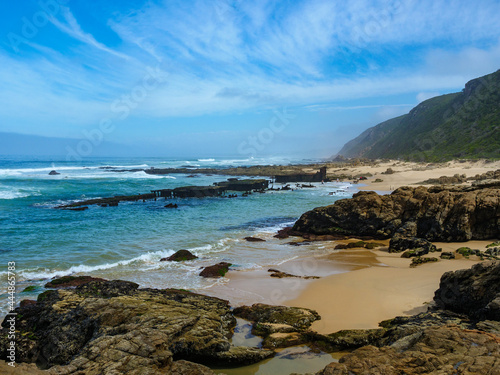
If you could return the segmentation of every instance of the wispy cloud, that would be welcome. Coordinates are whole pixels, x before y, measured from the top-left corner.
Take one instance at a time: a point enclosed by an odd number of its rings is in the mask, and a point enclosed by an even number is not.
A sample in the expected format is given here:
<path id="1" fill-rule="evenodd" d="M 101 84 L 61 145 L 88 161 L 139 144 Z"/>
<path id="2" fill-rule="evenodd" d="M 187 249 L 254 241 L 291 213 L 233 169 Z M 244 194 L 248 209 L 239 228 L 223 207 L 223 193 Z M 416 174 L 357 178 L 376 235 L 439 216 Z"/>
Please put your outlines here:
<path id="1" fill-rule="evenodd" d="M 61 31 L 74 38 L 84 43 L 94 47 L 100 50 L 111 54 L 118 57 L 122 58 L 126 60 L 130 59 L 130 57 L 122 53 L 113 50 L 104 45 L 104 44 L 97 41 L 94 36 L 89 33 L 83 31 L 71 11 L 66 7 L 61 7 L 62 12 L 63 22 L 55 17 L 50 17 L 50 22 L 55 26 Z"/>
<path id="2" fill-rule="evenodd" d="M 26 123 L 43 120 L 48 129 L 73 129 L 70 125 L 92 125 L 107 112 L 114 101 L 128 95 L 143 78 L 148 67 L 158 67 L 169 76 L 166 84 L 156 89 L 135 109 L 128 123 L 130 127 L 137 126 L 141 118 L 163 119 L 175 116 L 204 116 L 254 112 L 280 106 L 293 106 L 307 111 L 320 110 L 328 111 L 391 108 L 398 112 L 407 105 L 396 102 L 358 106 L 353 100 L 409 94 L 417 103 L 426 93 L 447 92 L 461 88 L 468 79 L 500 69 L 500 32 L 497 26 L 500 2 L 491 0 L 478 2 L 460 1 L 373 0 L 346 2 L 328 0 L 286 1 L 257 0 L 253 1 L 161 0 L 146 2 L 141 9 L 125 9 L 108 14 L 96 11 L 97 21 L 120 39 L 111 48 L 99 33 L 86 30 L 76 7 L 64 7 L 51 21 L 56 33 L 50 38 L 29 41 L 33 53 L 28 56 L 14 55 L 0 49 L 0 99 L 5 104 L 0 107 L 0 118 L 11 119 L 21 116 Z M 74 44 L 61 46 L 59 40 L 60 33 L 70 37 Z"/>

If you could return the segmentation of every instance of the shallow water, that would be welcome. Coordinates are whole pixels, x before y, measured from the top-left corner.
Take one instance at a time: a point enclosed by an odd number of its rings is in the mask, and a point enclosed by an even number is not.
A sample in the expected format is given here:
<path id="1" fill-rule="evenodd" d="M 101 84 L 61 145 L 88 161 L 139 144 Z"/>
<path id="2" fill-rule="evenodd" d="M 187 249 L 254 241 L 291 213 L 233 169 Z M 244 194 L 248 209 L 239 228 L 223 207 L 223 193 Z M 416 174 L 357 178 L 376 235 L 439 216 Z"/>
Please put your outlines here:
<path id="1" fill-rule="evenodd" d="M 318 206 L 330 204 L 344 196 L 328 195 L 338 189 L 355 191 L 349 184 L 329 183 L 314 188 L 291 191 L 275 191 L 230 199 L 213 198 L 193 199 L 172 199 L 168 201 L 179 204 L 179 209 L 164 209 L 166 202 L 163 198 L 156 201 L 121 203 L 118 207 L 105 207 L 92 206 L 86 211 L 67 211 L 53 209 L 60 204 L 88 198 L 144 193 L 154 190 L 191 185 L 208 185 L 225 180 L 227 176 L 201 176 L 189 179 L 186 175 L 153 176 L 140 172 L 117 173 L 99 167 L 114 166 L 126 168 L 175 167 L 186 165 L 213 167 L 259 164 L 270 164 L 277 160 L 225 160 L 216 158 L 167 160 L 161 159 L 90 159 L 83 162 L 69 162 L 49 158 L 34 160 L 18 158 L 0 157 L 0 277 L 5 283 L 8 262 L 16 262 L 16 271 L 18 299 L 33 298 L 43 290 L 43 285 L 52 277 L 73 274 L 134 281 L 145 287 L 165 288 L 170 287 L 201 291 L 217 283 L 225 283 L 224 279 L 214 280 L 199 278 L 200 267 L 223 261 L 231 262 L 235 270 L 257 269 L 307 255 L 305 248 L 286 245 L 271 236 L 280 228 L 291 224 L 304 212 Z M 160 262 L 160 258 L 168 256 L 180 249 L 188 249 L 200 259 L 182 263 Z M 249 243 L 242 239 L 250 235 L 266 238 L 267 242 Z M 6 313 L 6 289 L 0 297 L 0 314 Z M 21 292 L 28 284 L 37 286 L 36 292 Z M 54 169 L 62 174 L 49 177 L 49 171 Z"/>

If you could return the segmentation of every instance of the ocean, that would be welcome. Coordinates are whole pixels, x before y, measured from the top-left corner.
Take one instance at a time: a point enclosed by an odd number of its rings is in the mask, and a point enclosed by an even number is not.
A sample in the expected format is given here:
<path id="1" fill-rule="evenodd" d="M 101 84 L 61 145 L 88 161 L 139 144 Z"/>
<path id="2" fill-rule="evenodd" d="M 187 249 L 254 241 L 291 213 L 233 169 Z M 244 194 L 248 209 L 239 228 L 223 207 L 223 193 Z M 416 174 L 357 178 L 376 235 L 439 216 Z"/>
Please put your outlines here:
<path id="1" fill-rule="evenodd" d="M 166 288 L 181 288 L 201 292 L 217 283 L 225 283 L 225 279 L 205 279 L 198 276 L 201 267 L 224 261 L 232 263 L 234 270 L 259 269 L 300 257 L 318 255 L 322 247 L 292 246 L 272 237 L 278 229 L 291 225 L 305 212 L 317 206 L 323 206 L 352 195 L 354 188 L 348 183 L 329 182 L 312 188 L 289 191 L 269 191 L 265 193 L 230 199 L 215 198 L 161 199 L 154 201 L 122 203 L 117 207 L 90 206 L 85 212 L 53 209 L 58 205 L 84 199 L 146 193 L 156 189 L 166 189 L 191 185 L 209 185 L 229 178 L 221 175 L 189 177 L 185 174 L 174 174 L 166 176 L 150 175 L 143 172 L 115 172 L 101 167 L 129 168 L 218 167 L 300 163 L 305 161 L 282 158 L 239 159 L 205 158 L 90 158 L 80 162 L 67 162 L 64 158 L 0 156 L 0 275 L 2 282 L 0 301 L 0 316 L 5 315 L 8 310 L 7 275 L 9 262 L 15 262 L 17 302 L 26 298 L 34 298 L 46 289 L 42 286 L 54 277 L 68 275 L 81 275 L 133 281 L 143 287 Z M 196 260 L 180 263 L 159 261 L 180 249 L 187 249 L 200 258 Z M 265 237 L 266 242 L 249 243 L 243 239 L 247 236 Z M 165 209 L 165 203 L 177 203 L 179 209 Z M 61 175 L 49 176 L 50 170 L 56 170 Z M 22 291 L 28 286 L 36 286 L 31 292 Z"/>

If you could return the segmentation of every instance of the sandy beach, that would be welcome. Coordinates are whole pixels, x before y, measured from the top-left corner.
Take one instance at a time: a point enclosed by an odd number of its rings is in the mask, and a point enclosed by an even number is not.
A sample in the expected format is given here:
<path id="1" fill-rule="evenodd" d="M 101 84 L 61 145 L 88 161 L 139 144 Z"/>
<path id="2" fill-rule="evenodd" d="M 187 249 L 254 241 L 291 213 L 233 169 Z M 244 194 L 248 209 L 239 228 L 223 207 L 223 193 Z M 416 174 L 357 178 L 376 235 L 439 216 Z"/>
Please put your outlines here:
<path id="1" fill-rule="evenodd" d="M 344 173 L 356 175 L 370 173 L 374 176 L 369 177 L 363 184 L 358 187 L 359 190 L 372 190 L 380 192 L 389 192 L 403 186 L 414 185 L 429 179 L 436 178 L 443 176 L 465 175 L 470 177 L 490 171 L 500 169 L 500 161 L 490 162 L 481 161 L 475 162 L 466 161 L 466 162 L 453 161 L 445 163 L 431 164 L 396 161 L 391 161 L 387 162 L 383 162 L 372 165 L 349 167 L 348 170 L 330 168 L 327 173 Z M 390 168 L 395 172 L 392 174 L 382 174 Z M 381 182 L 373 182 L 377 179 L 383 180 Z"/>
<path id="2" fill-rule="evenodd" d="M 389 254 L 386 247 L 373 250 L 360 249 L 346 250 L 334 250 L 335 245 L 340 242 L 332 241 L 323 243 L 326 255 L 321 257 L 301 258 L 273 267 L 285 272 L 302 276 L 312 275 L 322 277 L 315 280 L 292 278 L 277 279 L 271 278 L 266 270 L 257 270 L 242 272 L 228 272 L 226 283 L 217 285 L 209 290 L 209 294 L 230 300 L 234 306 L 257 303 L 282 304 L 289 306 L 307 307 L 317 311 L 323 319 L 313 324 L 312 329 L 325 334 L 344 329 L 364 329 L 377 328 L 379 322 L 400 315 L 410 315 L 426 310 L 434 295 L 441 277 L 445 272 L 469 268 L 480 260 L 457 257 L 453 260 L 441 260 L 410 268 L 411 259 L 401 258 L 401 254 Z M 470 177 L 500 168 L 500 162 L 487 163 L 483 161 L 475 162 L 453 162 L 431 165 L 394 161 L 367 166 L 352 167 L 341 172 L 354 174 L 371 173 L 373 176 L 355 188 L 361 190 L 374 190 L 381 193 L 389 193 L 398 187 L 415 184 L 431 178 L 464 174 Z M 438 248 L 453 252 L 460 247 L 465 246 L 485 251 L 487 245 L 495 240 L 454 243 L 434 243 Z M 391 167 L 395 173 L 391 174 L 381 174 Z M 378 177 L 384 182 L 371 183 Z M 339 170 L 329 169 L 329 173 L 338 173 Z M 439 257 L 439 253 L 427 255 Z M 303 250 L 307 253 L 307 245 Z"/>

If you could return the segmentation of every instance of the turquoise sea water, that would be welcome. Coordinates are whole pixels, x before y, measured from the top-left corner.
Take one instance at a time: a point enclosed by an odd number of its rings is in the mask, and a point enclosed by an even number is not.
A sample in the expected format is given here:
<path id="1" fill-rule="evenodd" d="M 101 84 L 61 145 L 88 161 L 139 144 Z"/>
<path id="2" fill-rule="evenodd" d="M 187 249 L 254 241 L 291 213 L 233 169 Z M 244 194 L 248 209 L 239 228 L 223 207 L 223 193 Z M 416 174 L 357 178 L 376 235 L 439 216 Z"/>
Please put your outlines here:
<path id="1" fill-rule="evenodd" d="M 179 205 L 179 209 L 164 209 L 165 200 L 123 203 L 116 207 L 105 208 L 94 206 L 83 212 L 53 209 L 56 205 L 86 198 L 145 193 L 151 190 L 191 185 L 206 185 L 225 180 L 228 176 L 201 176 L 189 179 L 187 175 L 153 176 L 140 172 L 115 173 L 99 167 L 108 166 L 134 168 L 196 166 L 205 167 L 225 167 L 243 165 L 296 163 L 302 160 L 278 159 L 180 159 L 108 158 L 90 159 L 80 162 L 67 162 L 62 158 L 16 158 L 4 156 L 0 158 L 0 274 L 3 286 L 0 298 L 0 315 L 6 314 L 7 306 L 7 262 L 16 262 L 17 299 L 33 298 L 43 290 L 43 285 L 51 278 L 70 274 L 129 280 L 139 283 L 141 287 L 182 288 L 200 291 L 224 280 L 204 279 L 198 276 L 200 267 L 223 261 L 233 262 L 235 270 L 259 268 L 280 263 L 304 255 L 304 248 L 287 245 L 282 241 L 271 238 L 278 228 L 291 224 L 304 212 L 318 206 L 330 204 L 350 193 L 328 194 L 339 189 L 354 190 L 346 183 L 328 183 L 309 189 L 273 192 L 229 199 L 213 198 L 168 200 Z M 180 264 L 158 261 L 180 249 L 188 249 L 201 258 Z M 267 243 L 248 243 L 242 239 L 250 235 L 268 238 Z M 21 292 L 28 285 L 38 286 L 34 293 Z M 55 176 L 47 175 L 53 168 L 62 174 Z"/>

